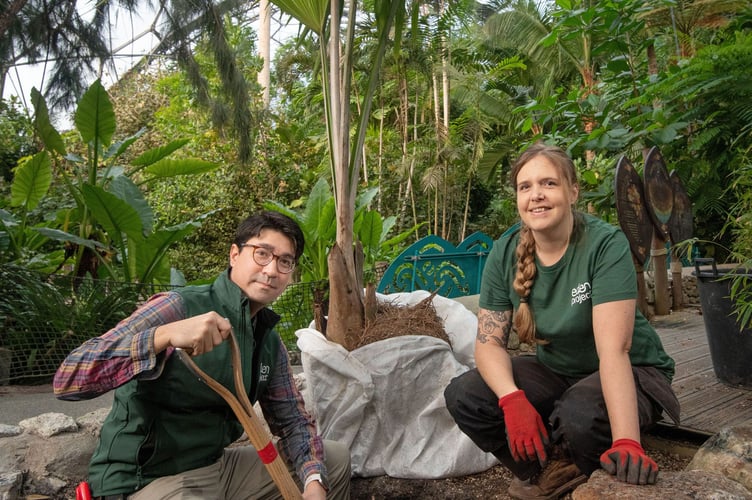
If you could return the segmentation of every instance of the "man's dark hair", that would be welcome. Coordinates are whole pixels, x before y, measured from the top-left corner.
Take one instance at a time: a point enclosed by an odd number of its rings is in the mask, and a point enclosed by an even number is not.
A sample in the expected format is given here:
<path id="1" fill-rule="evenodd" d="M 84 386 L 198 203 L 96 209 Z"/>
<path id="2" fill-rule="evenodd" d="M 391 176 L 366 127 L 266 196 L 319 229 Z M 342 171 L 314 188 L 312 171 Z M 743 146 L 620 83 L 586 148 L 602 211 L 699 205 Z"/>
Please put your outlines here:
<path id="1" fill-rule="evenodd" d="M 293 243 L 295 255 L 294 255 L 296 262 L 302 254 L 304 249 L 304 236 L 302 231 L 298 224 L 291 218 L 281 213 L 273 211 L 263 211 L 255 214 L 248 217 L 240 223 L 237 229 L 234 243 L 239 246 L 247 242 L 250 238 L 260 236 L 262 230 L 267 229 L 278 231 L 289 238 Z"/>

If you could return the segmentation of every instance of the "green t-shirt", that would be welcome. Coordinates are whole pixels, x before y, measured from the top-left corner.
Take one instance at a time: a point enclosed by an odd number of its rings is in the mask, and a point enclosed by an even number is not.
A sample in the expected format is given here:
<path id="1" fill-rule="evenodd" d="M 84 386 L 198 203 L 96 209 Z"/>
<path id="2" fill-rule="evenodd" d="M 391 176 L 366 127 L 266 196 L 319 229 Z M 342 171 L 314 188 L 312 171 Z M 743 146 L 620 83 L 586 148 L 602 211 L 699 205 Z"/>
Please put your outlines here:
<path id="1" fill-rule="evenodd" d="M 538 345 L 536 354 L 539 360 L 553 371 L 564 376 L 584 377 L 600 369 L 595 345 L 592 321 L 593 305 L 638 297 L 635 271 L 627 239 L 619 229 L 590 215 L 578 214 L 574 235 L 563 257 L 553 266 L 543 266 L 536 261 L 537 272 L 529 300 L 535 318 L 537 338 L 547 340 L 548 344 Z M 515 250 L 519 241 L 519 230 L 508 232 L 495 242 L 484 267 L 479 303 L 480 307 L 494 311 L 501 311 L 519 308 L 519 298 L 512 286 L 517 268 Z M 630 356 L 633 366 L 655 366 L 671 380 L 674 373 L 674 362 L 664 350 L 660 338 L 644 316 L 637 309 Z"/>

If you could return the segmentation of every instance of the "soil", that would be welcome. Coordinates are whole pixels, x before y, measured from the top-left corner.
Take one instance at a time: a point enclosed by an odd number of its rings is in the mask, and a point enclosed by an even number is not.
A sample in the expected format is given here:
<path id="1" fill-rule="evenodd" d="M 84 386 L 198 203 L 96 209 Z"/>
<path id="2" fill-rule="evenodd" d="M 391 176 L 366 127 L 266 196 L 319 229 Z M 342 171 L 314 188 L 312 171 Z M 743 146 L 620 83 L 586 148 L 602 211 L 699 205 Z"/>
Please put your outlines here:
<path id="1" fill-rule="evenodd" d="M 400 479 L 383 476 L 368 478 L 353 478 L 351 482 L 351 499 L 356 500 L 417 500 L 421 499 L 432 500 L 502 500 L 511 499 L 506 492 L 513 476 L 503 466 L 497 465 L 482 473 L 460 477 L 428 480 L 422 479 Z M 692 458 L 675 453 L 663 446 L 659 450 L 646 445 L 646 450 L 662 471 L 682 471 Z M 566 495 L 563 499 L 571 499 L 571 495 Z"/>

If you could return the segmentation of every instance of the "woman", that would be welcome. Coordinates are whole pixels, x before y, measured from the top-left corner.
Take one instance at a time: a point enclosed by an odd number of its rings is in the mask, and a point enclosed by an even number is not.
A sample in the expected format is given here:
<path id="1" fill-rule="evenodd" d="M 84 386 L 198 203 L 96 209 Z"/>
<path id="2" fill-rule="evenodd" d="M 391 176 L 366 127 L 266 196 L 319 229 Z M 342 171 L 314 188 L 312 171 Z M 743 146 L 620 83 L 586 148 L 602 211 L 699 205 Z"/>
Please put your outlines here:
<path id="1" fill-rule="evenodd" d="M 663 409 L 678 423 L 679 405 L 670 385 L 675 363 L 665 352 L 655 331 L 636 308 L 636 277 L 626 237 L 617 228 L 594 217 L 573 210 L 579 191 L 574 164 L 561 149 L 539 143 L 524 152 L 510 171 L 521 222 L 519 230 L 509 232 L 494 243 L 483 274 L 475 351 L 476 368 L 454 379 L 445 391 L 447 406 L 458 425 L 481 449 L 492 453 L 515 474 L 508 493 L 518 499 L 558 498 L 582 483 L 600 466 L 621 480 L 634 484 L 655 483 L 658 467 L 640 445 L 640 432 L 659 420 Z M 511 357 L 506 349 L 513 322 L 522 342 L 537 344 L 536 355 Z"/>

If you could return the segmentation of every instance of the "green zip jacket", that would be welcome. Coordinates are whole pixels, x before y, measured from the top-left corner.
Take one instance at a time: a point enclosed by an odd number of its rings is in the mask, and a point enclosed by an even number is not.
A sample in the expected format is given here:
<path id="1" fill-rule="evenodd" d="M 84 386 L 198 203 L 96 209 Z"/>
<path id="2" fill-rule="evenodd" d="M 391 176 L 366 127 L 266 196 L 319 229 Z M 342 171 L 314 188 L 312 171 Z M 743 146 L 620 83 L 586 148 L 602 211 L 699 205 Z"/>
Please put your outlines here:
<path id="1" fill-rule="evenodd" d="M 95 492 L 100 495 L 132 493 L 158 478 L 209 465 L 220 459 L 225 447 L 238 439 L 244 431 L 229 406 L 218 394 L 195 378 L 176 356 L 170 356 L 158 378 L 151 380 L 135 378 L 115 390 L 112 410 L 102 426 L 99 444 L 91 460 L 89 479 Z M 228 273 L 222 273 L 212 285 L 194 286 L 176 290 L 184 305 L 186 318 L 214 311 L 230 320 L 240 347 L 245 389 L 253 403 L 266 388 L 270 374 L 274 372 L 280 341 L 277 333 L 272 328 L 280 318 L 269 309 L 262 309 L 252 321 L 249 308 L 249 300 L 229 278 Z M 234 393 L 234 382 L 229 344 L 225 342 L 209 352 L 193 358 L 200 368 Z"/>

